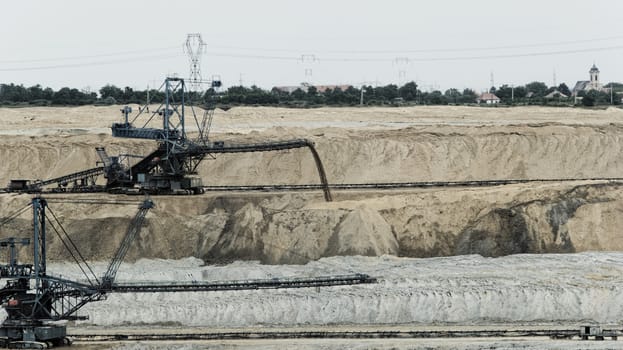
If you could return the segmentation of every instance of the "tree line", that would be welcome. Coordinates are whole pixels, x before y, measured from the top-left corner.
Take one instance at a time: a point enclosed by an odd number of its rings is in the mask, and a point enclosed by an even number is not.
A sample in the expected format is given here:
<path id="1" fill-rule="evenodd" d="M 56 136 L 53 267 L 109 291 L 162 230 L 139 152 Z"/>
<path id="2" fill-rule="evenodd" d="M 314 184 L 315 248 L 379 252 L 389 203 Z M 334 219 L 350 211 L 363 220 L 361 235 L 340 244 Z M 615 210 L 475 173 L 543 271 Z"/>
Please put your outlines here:
<path id="1" fill-rule="evenodd" d="M 382 86 L 368 86 L 327 89 L 320 92 L 315 86 L 305 85 L 290 92 L 277 88 L 267 90 L 257 87 L 233 86 L 223 91 L 218 91 L 212 88 L 202 92 L 194 92 L 186 99 L 196 103 L 213 104 L 227 106 L 252 105 L 299 107 L 327 106 L 384 105 L 443 105 L 476 104 L 479 94 L 470 89 L 448 89 L 443 92 L 439 90 L 425 91 L 420 90 L 415 82 L 409 82 L 401 86 L 393 84 Z M 131 104 L 160 103 L 164 102 L 164 92 L 153 89 L 149 90 L 135 90 L 129 87 L 121 88 L 109 84 L 101 88 L 98 93 L 66 87 L 56 90 L 38 85 L 28 87 L 12 84 L 0 84 L 0 105 L 9 106 L 65 106 Z M 605 87 L 613 89 L 612 93 L 593 90 L 586 92 L 582 91 L 578 93 L 579 100 L 571 96 L 571 92 L 566 84 L 549 87 L 544 82 L 532 82 L 522 86 L 513 86 L 505 85 L 490 88 L 489 92 L 500 98 L 500 103 L 507 105 L 571 105 L 579 103 L 588 106 L 612 104 L 620 104 L 621 100 L 619 93 L 623 93 L 623 84 L 611 83 Z"/>

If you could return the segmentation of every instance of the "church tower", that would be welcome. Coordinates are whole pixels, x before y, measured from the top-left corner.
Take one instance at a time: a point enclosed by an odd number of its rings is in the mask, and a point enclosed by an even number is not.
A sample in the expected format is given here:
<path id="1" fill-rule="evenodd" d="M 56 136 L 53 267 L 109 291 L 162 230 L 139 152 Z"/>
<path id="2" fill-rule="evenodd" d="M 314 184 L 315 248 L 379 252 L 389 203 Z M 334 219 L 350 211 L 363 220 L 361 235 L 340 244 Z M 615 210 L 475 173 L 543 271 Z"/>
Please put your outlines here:
<path id="1" fill-rule="evenodd" d="M 590 86 L 594 89 L 600 89 L 601 87 L 599 81 L 599 75 L 600 71 L 599 70 L 594 63 L 593 65 L 589 72 L 590 76 Z"/>

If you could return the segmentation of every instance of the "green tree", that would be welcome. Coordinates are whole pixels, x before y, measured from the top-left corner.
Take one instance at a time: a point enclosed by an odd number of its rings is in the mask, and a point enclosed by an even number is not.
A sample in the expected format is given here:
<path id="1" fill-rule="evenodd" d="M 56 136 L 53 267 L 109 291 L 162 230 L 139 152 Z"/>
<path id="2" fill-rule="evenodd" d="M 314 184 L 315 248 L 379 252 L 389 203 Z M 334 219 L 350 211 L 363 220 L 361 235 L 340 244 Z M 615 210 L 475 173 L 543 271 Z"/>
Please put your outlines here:
<path id="1" fill-rule="evenodd" d="M 99 92 L 101 98 L 104 99 L 111 97 L 115 99 L 117 101 L 122 101 L 123 99 L 123 90 L 113 85 L 106 85 L 100 89 Z"/>
<path id="2" fill-rule="evenodd" d="M 546 84 L 542 82 L 536 82 L 536 81 L 530 83 L 526 85 L 526 89 L 528 93 L 529 92 L 533 93 L 533 97 L 536 98 L 540 98 L 546 95 L 548 88 Z"/>
<path id="3" fill-rule="evenodd" d="M 507 103 L 510 104 L 514 99 L 514 87 L 504 84 L 498 88 L 495 94 L 496 96 L 500 98 L 503 103 Z"/>
<path id="4" fill-rule="evenodd" d="M 478 97 L 478 95 L 474 90 L 470 89 L 464 89 L 461 96 L 460 101 L 462 103 L 466 104 L 475 103 L 475 102 Z"/>
<path id="5" fill-rule="evenodd" d="M 305 100 L 306 98 L 306 92 L 305 92 L 300 88 L 298 88 L 292 92 L 291 95 L 295 100 Z"/>
<path id="6" fill-rule="evenodd" d="M 417 84 L 412 81 L 405 84 L 398 89 L 398 95 L 404 99 L 406 101 L 416 101 L 417 97 Z"/>
<path id="7" fill-rule="evenodd" d="M 243 86 L 232 86 L 227 89 L 227 91 L 225 94 L 223 99 L 223 103 L 242 104 L 244 103 L 244 99 L 248 92 L 247 90 L 248 89 Z"/>
<path id="8" fill-rule="evenodd" d="M 595 95 L 595 98 L 596 104 L 603 105 L 610 104 L 610 94 L 604 91 L 596 91 L 594 97 Z M 590 93 L 596 90 L 592 90 L 588 92 Z"/>
<path id="9" fill-rule="evenodd" d="M 524 99 L 527 95 L 527 90 L 525 86 L 516 86 L 514 89 L 514 98 L 520 100 Z"/>
<path id="10" fill-rule="evenodd" d="M 342 90 L 338 87 L 334 88 L 336 89 L 327 89 L 324 94 L 326 98 L 326 103 L 330 105 L 336 105 L 345 104 L 347 101 L 347 97 Z"/>
<path id="11" fill-rule="evenodd" d="M 273 87 L 270 94 L 277 102 L 275 103 L 286 103 L 292 100 L 292 98 L 290 94 L 286 91 L 278 88 L 277 87 Z"/>
<path id="12" fill-rule="evenodd" d="M 42 95 L 42 99 L 44 99 L 50 101 L 52 100 L 54 94 L 54 90 L 48 87 L 44 89 Z"/>
<path id="13" fill-rule="evenodd" d="M 279 100 L 277 97 L 269 93 L 254 85 L 250 87 L 252 88 L 246 90 L 246 94 L 243 99 L 244 104 L 261 105 L 272 105 L 278 102 Z"/>
<path id="14" fill-rule="evenodd" d="M 595 99 L 592 94 L 587 93 L 582 99 L 581 101 L 584 106 L 590 107 L 595 105 Z"/>
<path id="15" fill-rule="evenodd" d="M 54 93 L 54 95 L 52 99 L 52 103 L 56 105 L 68 105 L 73 104 L 72 102 L 72 98 L 71 89 L 67 87 L 64 87 Z"/>
<path id="16" fill-rule="evenodd" d="M 356 88 L 352 86 L 349 86 L 344 92 L 345 101 L 344 102 L 350 105 L 354 105 L 359 103 L 360 95 L 361 90 Z"/>
<path id="17" fill-rule="evenodd" d="M 392 84 L 388 84 L 390 85 L 376 87 L 374 90 L 375 90 L 375 94 L 376 98 L 382 101 L 387 101 L 387 102 L 391 101 L 396 98 L 399 97 L 397 85 Z"/>
<path id="18" fill-rule="evenodd" d="M 30 100 L 35 100 L 44 99 L 43 96 L 43 91 L 42 87 L 38 84 L 33 86 L 32 86 L 27 89 L 28 90 L 28 94 L 30 98 Z"/>
<path id="19" fill-rule="evenodd" d="M 568 97 L 572 96 L 571 95 L 571 92 L 568 86 L 563 82 L 564 83 L 559 84 L 558 89 L 560 92 Z"/>
<path id="20" fill-rule="evenodd" d="M 377 102 L 375 98 L 376 97 L 375 92 L 375 88 L 370 85 L 366 85 L 368 86 L 362 86 L 363 92 L 363 96 L 364 104 L 369 105 L 371 105 L 378 104 L 378 100 Z"/>
<path id="21" fill-rule="evenodd" d="M 307 91 L 307 95 L 310 100 L 312 100 L 317 96 L 318 92 L 317 88 L 314 86 L 309 86 Z"/>
<path id="22" fill-rule="evenodd" d="M 126 86 L 123 91 L 122 95 L 122 99 L 123 103 L 138 103 L 140 102 L 138 98 L 136 98 L 134 90 L 130 87 Z"/>
<path id="23" fill-rule="evenodd" d="M 427 95 L 429 103 L 435 105 L 447 105 L 448 101 L 446 97 L 441 93 L 441 91 L 436 90 L 431 92 Z"/>
<path id="24" fill-rule="evenodd" d="M 444 92 L 444 96 L 445 96 L 447 101 L 456 104 L 460 102 L 461 97 L 461 93 L 458 89 L 452 88 L 450 89 L 449 89 Z"/>
<path id="25" fill-rule="evenodd" d="M 15 102 L 29 102 L 30 98 L 28 90 L 22 85 L 16 85 L 12 83 L 10 84 L 2 84 L 0 87 L 0 101 Z"/>

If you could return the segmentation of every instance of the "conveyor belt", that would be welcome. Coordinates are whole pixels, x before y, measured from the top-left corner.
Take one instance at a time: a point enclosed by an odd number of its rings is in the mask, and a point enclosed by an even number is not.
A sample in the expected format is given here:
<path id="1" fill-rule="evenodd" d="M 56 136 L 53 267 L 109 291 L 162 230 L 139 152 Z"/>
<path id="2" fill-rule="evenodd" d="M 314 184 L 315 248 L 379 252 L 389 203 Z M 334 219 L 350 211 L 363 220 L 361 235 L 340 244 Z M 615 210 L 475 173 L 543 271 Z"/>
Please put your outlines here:
<path id="1" fill-rule="evenodd" d="M 199 291 L 220 291 L 243 290 L 272 289 L 297 288 L 319 287 L 363 284 L 376 283 L 376 279 L 364 274 L 352 274 L 348 275 L 327 276 L 303 278 L 284 278 L 257 280 L 214 282 L 205 282 L 201 281 L 178 283 L 144 283 L 122 284 L 113 284 L 111 291 L 117 293 L 135 293 L 158 292 Z"/>
<path id="2" fill-rule="evenodd" d="M 175 153 L 194 155 L 202 154 L 225 153 L 238 153 L 259 152 L 263 152 L 284 150 L 308 147 L 313 147 L 313 143 L 311 141 L 304 139 L 293 139 L 295 140 L 280 141 L 261 143 L 235 144 L 216 142 L 208 145 L 196 146 L 180 152 Z"/>
<path id="3" fill-rule="evenodd" d="M 370 189 L 376 189 L 380 190 L 387 189 L 414 188 L 432 188 L 455 187 L 487 187 L 527 183 L 577 182 L 584 181 L 604 181 L 614 183 L 623 183 L 623 178 L 579 178 L 575 179 L 567 178 L 562 179 L 517 179 L 495 180 L 444 181 L 403 182 L 397 183 L 365 183 L 343 184 L 328 184 L 329 188 L 333 190 Z M 204 186 L 204 191 L 294 191 L 317 190 L 324 186 L 320 184 L 312 184 L 290 185 L 284 184 L 282 185 L 254 185 L 232 186 L 227 185 L 219 186 Z"/>
<path id="4" fill-rule="evenodd" d="M 414 188 L 433 188 L 456 187 L 488 187 L 528 183 L 557 183 L 591 181 L 595 182 L 598 181 L 618 184 L 623 182 L 623 178 L 561 178 L 559 179 L 519 179 L 497 180 L 443 181 L 404 182 L 394 183 L 363 183 L 341 184 L 329 184 L 328 187 L 333 190 L 363 190 L 367 189 L 376 190 L 384 190 Z M 203 186 L 205 191 L 217 192 L 224 191 L 243 192 L 264 191 L 268 192 L 275 191 L 302 191 L 323 189 L 325 185 L 319 184 L 300 184 L 296 185 L 278 184 L 260 184 L 258 185 L 225 185 Z M 81 189 L 79 192 L 106 192 L 106 188 L 101 187 Z M 19 192 L 6 188 L 0 190 L 0 192 Z M 58 191 L 52 190 L 42 190 L 43 193 L 55 193 Z M 70 188 L 68 193 L 72 193 Z"/>
<path id="5" fill-rule="evenodd" d="M 228 153 L 257 152 L 263 152 L 285 150 L 307 147 L 312 154 L 319 176 L 321 184 L 317 188 L 323 190 L 324 196 L 326 201 L 332 201 L 332 199 L 325 170 L 319 155 L 315 148 L 314 143 L 306 139 L 293 139 L 295 140 L 280 141 L 263 143 L 247 144 L 229 144 L 218 142 L 212 143 L 208 145 L 198 146 L 185 150 L 180 153 L 189 156 L 195 156 L 205 154 Z"/>
<path id="6" fill-rule="evenodd" d="M 41 181 L 36 181 L 31 184 L 31 187 L 39 187 L 46 186 L 52 184 L 56 184 L 69 183 L 69 182 L 103 174 L 105 168 L 101 167 L 94 168 L 81 171 L 59 177 Z"/>

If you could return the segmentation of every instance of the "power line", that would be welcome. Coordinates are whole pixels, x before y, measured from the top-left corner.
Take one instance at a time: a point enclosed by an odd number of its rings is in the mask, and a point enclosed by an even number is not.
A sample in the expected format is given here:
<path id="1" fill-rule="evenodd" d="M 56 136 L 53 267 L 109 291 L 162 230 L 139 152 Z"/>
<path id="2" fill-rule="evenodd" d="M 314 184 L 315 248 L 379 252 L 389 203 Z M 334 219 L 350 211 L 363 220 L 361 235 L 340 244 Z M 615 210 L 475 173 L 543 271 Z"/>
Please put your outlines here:
<path id="1" fill-rule="evenodd" d="M 354 54 L 369 54 L 424 53 L 457 52 L 488 51 L 518 49 L 524 48 L 560 46 L 611 40 L 623 39 L 623 35 L 597 38 L 566 41 L 546 42 L 530 44 L 483 47 L 461 48 L 394 49 L 384 50 L 304 50 L 308 52 Z M 85 59 L 143 54 L 152 52 L 178 50 L 179 46 L 170 46 L 166 47 L 135 50 L 89 55 L 33 59 L 0 60 L 0 64 L 18 63 L 16 64 L 44 62 L 71 61 Z M 279 60 L 301 60 L 300 50 L 273 48 L 243 47 L 226 45 L 210 45 L 214 49 L 224 49 L 263 52 L 272 52 L 297 53 L 297 56 L 280 56 L 234 53 L 227 52 L 221 53 L 209 53 L 213 56 Z M 517 54 L 500 54 L 481 56 L 453 57 L 423 58 L 416 58 L 404 57 L 409 60 L 447 60 L 493 58 L 517 57 L 582 52 L 593 50 L 601 51 L 621 48 L 621 46 L 611 46 L 592 49 L 572 49 L 552 52 Z M 373 58 L 326 58 L 322 60 L 337 61 L 359 61 L 363 62 L 386 61 L 391 59 Z M 56 66 L 49 66 L 55 69 Z"/>
<path id="2" fill-rule="evenodd" d="M 145 54 L 146 52 L 169 51 L 174 49 L 178 49 L 178 45 L 173 47 L 169 47 L 146 49 L 137 50 L 129 51 L 124 51 L 112 53 L 106 53 L 93 55 L 79 56 L 62 57 L 50 58 L 34 59 L 26 60 L 4 60 L 0 61 L 1 64 L 8 63 L 32 63 L 43 62 L 66 61 L 70 61 L 84 59 L 97 58 L 106 57 L 121 56 L 139 54 Z"/>
<path id="3" fill-rule="evenodd" d="M 460 61 L 519 58 L 564 55 L 580 53 L 589 53 L 619 50 L 623 49 L 623 45 L 601 47 L 572 49 L 552 51 L 542 51 L 523 53 L 497 54 L 487 55 L 446 56 L 428 57 L 415 57 L 403 56 L 402 59 L 412 62 L 429 62 Z M 145 55 L 120 59 L 106 60 L 49 65 L 22 67 L 0 68 L 0 72 L 11 72 L 45 70 L 72 68 L 104 65 L 133 62 L 141 62 L 163 60 L 180 57 L 181 53 L 171 53 L 173 54 L 151 55 Z M 301 62 L 301 55 L 269 55 L 245 54 L 226 52 L 209 52 L 209 56 L 243 59 L 286 61 Z M 313 54 L 314 60 L 320 62 L 340 62 L 347 63 L 351 62 L 374 63 L 390 63 L 395 61 L 396 57 L 379 58 L 380 57 L 350 57 L 346 56 L 342 57 L 324 57 Z M 106 57 L 134 53 L 137 51 L 129 51 L 124 53 L 109 54 L 88 56 L 81 57 Z M 0 61 L 1 63 L 10 61 Z"/>
<path id="4" fill-rule="evenodd" d="M 484 47 L 462 48 L 437 48 L 415 49 L 364 50 L 303 50 L 308 52 L 354 54 L 397 53 L 422 53 L 455 52 L 486 51 L 503 50 L 536 47 L 543 47 L 560 46 L 583 43 L 592 43 L 600 41 L 623 39 L 623 36 L 612 36 L 599 38 L 568 41 L 547 42 L 530 44 Z M 1 64 L 16 63 L 27 63 L 69 61 L 96 58 L 144 54 L 147 52 L 152 52 L 178 50 L 179 46 L 169 46 L 165 47 L 125 51 L 88 55 L 47 58 L 33 59 L 24 59 L 0 60 Z M 225 45 L 211 45 L 211 48 L 265 52 L 287 52 L 300 54 L 301 50 L 272 48 L 244 47 Z M 251 57 L 273 59 L 293 60 L 293 57 L 261 55 L 250 55 L 230 53 L 224 55 L 242 57 Z M 366 61 L 371 61 L 374 59 L 363 59 Z M 301 59 L 299 54 L 296 59 Z M 213 54 L 218 56 L 224 54 Z"/>
<path id="5" fill-rule="evenodd" d="M 301 51 L 323 53 L 361 54 L 377 54 L 424 53 L 453 52 L 488 51 L 518 49 L 541 47 L 563 46 L 577 44 L 581 44 L 623 39 L 623 36 L 607 37 L 566 41 L 545 42 L 529 44 L 509 45 L 498 46 L 461 48 L 437 48 L 415 49 L 398 49 L 376 50 L 309 50 L 309 48 L 304 50 L 272 48 L 245 47 L 225 45 L 211 45 L 212 48 L 220 49 L 239 50 L 250 51 L 269 52 L 300 53 Z"/>
<path id="6" fill-rule="evenodd" d="M 450 57 L 422 58 L 413 58 L 414 61 L 446 61 L 469 60 L 495 59 L 516 58 L 550 56 L 571 54 L 601 51 L 611 51 L 623 49 L 623 45 L 617 45 L 619 46 L 601 47 L 595 48 L 575 49 L 555 51 L 525 53 L 521 54 L 502 54 L 494 55 L 472 56 Z"/>
<path id="7" fill-rule="evenodd" d="M 0 68 L 0 71 L 5 72 L 34 71 L 37 70 L 49 70 L 58 69 L 73 68 L 95 66 L 115 64 L 123 63 L 136 62 L 142 62 L 163 60 L 180 57 L 183 54 L 167 54 L 169 55 L 145 56 L 124 59 L 100 61 L 87 62 L 81 63 L 74 63 L 53 65 L 22 67 L 4 68 Z"/>
<path id="8" fill-rule="evenodd" d="M 246 54 L 224 53 L 219 53 L 209 52 L 209 56 L 223 57 L 232 58 L 244 58 L 251 59 L 272 60 L 295 61 L 300 61 L 301 60 L 300 56 L 276 56 L 262 55 Z"/>
<path id="9" fill-rule="evenodd" d="M 498 59 L 532 57 L 561 55 L 590 52 L 607 51 L 619 50 L 623 49 L 623 45 L 616 46 L 589 48 L 575 49 L 552 51 L 506 54 L 485 55 L 473 56 L 449 56 L 427 57 L 404 57 L 404 59 L 415 62 L 451 61 L 472 60 Z M 261 55 L 247 54 L 225 53 L 210 53 L 211 56 L 246 59 L 269 60 L 296 61 L 300 61 L 300 56 L 281 56 Z M 316 57 L 318 61 L 331 62 L 393 62 L 395 58 L 346 57 Z"/>

